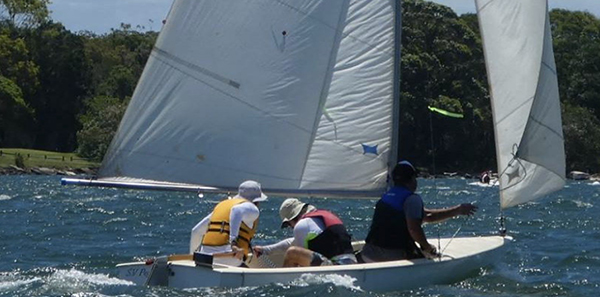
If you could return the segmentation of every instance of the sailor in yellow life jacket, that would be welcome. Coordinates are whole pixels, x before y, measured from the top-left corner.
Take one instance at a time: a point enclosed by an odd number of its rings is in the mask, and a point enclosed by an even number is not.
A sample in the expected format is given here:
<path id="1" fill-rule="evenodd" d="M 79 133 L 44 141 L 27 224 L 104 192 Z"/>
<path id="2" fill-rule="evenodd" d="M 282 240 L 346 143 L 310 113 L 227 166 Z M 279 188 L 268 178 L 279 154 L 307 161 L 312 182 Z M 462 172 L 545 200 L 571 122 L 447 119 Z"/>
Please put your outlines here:
<path id="1" fill-rule="evenodd" d="M 200 221 L 192 230 L 190 244 L 190 253 L 195 253 L 195 258 L 198 262 L 197 256 L 201 258 L 212 257 L 212 263 L 234 266 L 245 266 L 244 259 L 250 250 L 250 242 L 257 228 L 259 214 L 258 203 L 267 200 L 267 196 L 263 194 L 259 183 L 255 181 L 245 181 L 239 187 L 239 191 L 237 195 L 221 202 L 215 206 L 213 212 Z"/>

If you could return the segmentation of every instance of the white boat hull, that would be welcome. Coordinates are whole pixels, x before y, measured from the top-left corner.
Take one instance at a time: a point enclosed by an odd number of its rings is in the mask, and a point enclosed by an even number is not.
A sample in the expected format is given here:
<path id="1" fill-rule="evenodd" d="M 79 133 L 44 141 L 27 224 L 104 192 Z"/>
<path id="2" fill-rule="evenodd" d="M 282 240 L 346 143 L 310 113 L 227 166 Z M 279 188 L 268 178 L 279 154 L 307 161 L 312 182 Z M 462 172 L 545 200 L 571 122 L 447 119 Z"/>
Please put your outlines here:
<path id="1" fill-rule="evenodd" d="M 444 284 L 456 282 L 476 274 L 482 268 L 493 264 L 498 261 L 504 253 L 500 252 L 505 245 L 512 238 L 497 236 L 483 237 L 453 238 L 444 253 L 441 259 L 431 260 L 423 259 L 337 266 L 282 268 L 263 268 L 258 261 L 251 261 L 250 268 L 241 268 L 217 265 L 209 266 L 196 266 L 193 260 L 177 260 L 168 262 L 163 285 L 176 288 L 219 287 L 237 287 L 265 285 L 271 283 L 289 283 L 305 274 L 324 275 L 334 274 L 350 276 L 355 279 L 354 285 L 368 291 L 390 291 L 403 290 L 437 284 Z M 142 285 L 148 284 L 148 278 L 152 273 L 152 265 L 141 262 L 118 264 L 118 277 Z M 450 239 L 441 239 L 442 250 Z M 280 255 L 278 259 L 274 258 L 273 262 L 281 262 Z"/>

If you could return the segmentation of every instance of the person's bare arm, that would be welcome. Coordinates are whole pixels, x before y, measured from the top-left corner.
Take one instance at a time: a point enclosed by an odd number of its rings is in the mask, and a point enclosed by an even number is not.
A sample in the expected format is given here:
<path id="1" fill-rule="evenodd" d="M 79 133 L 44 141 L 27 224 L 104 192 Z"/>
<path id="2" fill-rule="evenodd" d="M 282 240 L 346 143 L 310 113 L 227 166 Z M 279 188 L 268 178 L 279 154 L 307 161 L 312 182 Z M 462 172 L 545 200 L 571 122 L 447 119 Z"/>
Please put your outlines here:
<path id="1" fill-rule="evenodd" d="M 477 211 L 477 206 L 469 203 L 465 203 L 448 208 L 442 209 L 425 209 L 425 215 L 423 221 L 426 222 L 437 222 L 445 220 L 456 216 L 463 215 L 472 215 Z"/>
<path id="2" fill-rule="evenodd" d="M 422 228 L 422 221 L 417 219 L 406 218 L 406 219 L 408 230 L 411 236 L 414 240 L 414 241 L 418 243 L 422 250 L 429 251 L 430 251 L 435 248 L 428 243 L 426 236 L 423 229 Z"/>

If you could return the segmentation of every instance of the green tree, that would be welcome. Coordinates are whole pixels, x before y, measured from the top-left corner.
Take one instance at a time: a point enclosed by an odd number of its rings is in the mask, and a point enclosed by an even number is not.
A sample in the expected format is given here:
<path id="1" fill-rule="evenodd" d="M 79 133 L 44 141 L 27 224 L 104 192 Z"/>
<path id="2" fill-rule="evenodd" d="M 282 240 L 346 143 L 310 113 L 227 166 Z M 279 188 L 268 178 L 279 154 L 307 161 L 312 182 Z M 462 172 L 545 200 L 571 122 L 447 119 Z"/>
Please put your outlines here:
<path id="1" fill-rule="evenodd" d="M 467 24 L 448 7 L 420 0 L 403 1 L 403 22 L 401 80 L 401 141 L 400 154 L 401 158 L 409 158 L 426 166 L 432 164 L 432 149 L 434 150 L 439 171 L 459 168 L 474 169 L 480 167 L 483 159 L 485 164 L 494 164 L 493 129 L 491 123 L 490 108 L 480 39 Z M 450 119 L 431 114 L 427 108 L 430 105 L 465 114 L 464 120 Z M 431 142 L 431 125 L 433 125 L 433 148 Z"/>
<path id="2" fill-rule="evenodd" d="M 588 109 L 584 107 L 564 104 L 563 119 L 563 131 L 565 139 L 565 148 L 567 160 L 567 171 L 578 170 L 582 170 L 590 172 L 599 172 L 600 168 L 600 157 L 597 155 L 600 150 L 600 122 L 596 116 Z"/>
<path id="3" fill-rule="evenodd" d="M 0 147 L 27 147 L 31 142 L 31 135 L 28 130 L 33 126 L 32 116 L 33 112 L 25 102 L 23 98 L 23 94 L 18 85 L 11 80 L 3 76 L 0 76 Z"/>
<path id="4" fill-rule="evenodd" d="M 25 102 L 25 98 L 32 95 L 36 90 L 39 84 L 37 76 L 39 72 L 39 68 L 35 64 L 30 58 L 25 42 L 22 38 L 12 38 L 8 29 L 4 28 L 0 28 L 0 147 L 30 147 L 33 145 L 35 121 L 33 109 Z"/>
<path id="5" fill-rule="evenodd" d="M 85 114 L 82 115 L 80 119 L 84 127 L 77 133 L 79 145 L 77 150 L 80 155 L 84 157 L 99 161 L 103 158 L 113 137 L 117 130 L 120 121 L 126 109 L 128 101 L 123 101 L 118 98 L 103 97 L 101 96 L 88 101 Z"/>
<path id="6" fill-rule="evenodd" d="M 29 50 L 23 37 L 12 38 L 9 30 L 4 29 L 0 31 L 0 74 L 14 81 L 22 90 L 24 94 L 24 97 L 29 97 L 34 93 L 35 93 L 39 85 L 38 74 L 39 76 L 39 68 L 31 58 Z"/>
<path id="7" fill-rule="evenodd" d="M 14 27 L 24 28 L 30 28 L 38 26 L 42 24 L 48 20 L 50 12 L 47 6 L 52 2 L 49 0 L 0 0 L 0 20 L 4 20 Z"/>
<path id="8" fill-rule="evenodd" d="M 122 24 L 120 29 L 113 29 L 111 33 L 100 36 L 89 34 L 86 37 L 86 56 L 89 64 L 92 69 L 92 82 L 90 86 L 91 93 L 95 96 L 102 96 L 115 97 L 123 99 L 132 95 L 134 89 L 152 49 L 157 37 L 157 32 L 146 32 L 144 33 L 131 30 L 131 26 L 126 24 Z"/>
<path id="9" fill-rule="evenodd" d="M 84 107 L 83 100 L 88 95 L 89 79 L 89 67 L 86 60 L 84 48 L 84 38 L 68 31 L 60 24 L 49 22 L 33 30 L 24 31 L 24 38 L 35 62 L 40 68 L 39 76 L 40 86 L 34 95 L 26 98 L 27 102 L 35 111 L 37 123 L 35 134 L 35 148 L 39 149 L 66 152 L 72 152 L 77 148 L 76 132 L 81 128 L 78 118 Z"/>
<path id="10" fill-rule="evenodd" d="M 550 14 L 559 86 L 559 90 L 563 108 L 563 126 L 567 159 L 567 167 L 571 170 L 588 170 L 594 172 L 600 172 L 600 163 L 596 155 L 600 146 L 600 134 L 597 127 L 600 122 L 600 55 L 600 19 L 587 12 L 577 12 L 555 9 Z"/>

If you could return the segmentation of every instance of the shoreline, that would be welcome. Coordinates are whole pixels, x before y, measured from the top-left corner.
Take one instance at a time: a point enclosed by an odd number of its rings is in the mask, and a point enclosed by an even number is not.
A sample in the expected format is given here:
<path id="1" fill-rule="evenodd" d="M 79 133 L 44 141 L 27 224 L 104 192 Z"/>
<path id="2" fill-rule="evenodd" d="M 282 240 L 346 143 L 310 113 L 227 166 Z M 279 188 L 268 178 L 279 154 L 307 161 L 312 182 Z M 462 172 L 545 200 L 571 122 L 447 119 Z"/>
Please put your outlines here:
<path id="1" fill-rule="evenodd" d="M 99 168 L 74 168 L 62 169 L 43 167 L 33 167 L 23 168 L 12 165 L 8 167 L 0 167 L 0 175 L 49 175 L 72 176 L 84 175 L 89 176 L 95 176 Z"/>
<path id="2" fill-rule="evenodd" d="M 48 175 L 71 176 L 96 176 L 99 169 L 95 167 L 83 168 L 73 168 L 63 169 L 43 167 L 35 167 L 21 168 L 14 165 L 7 167 L 0 167 L 0 176 L 21 175 Z M 475 174 L 451 172 L 453 173 L 444 172 L 444 173 L 435 175 L 435 178 L 458 178 L 479 180 L 479 176 Z M 586 174 L 582 176 L 579 176 L 571 174 L 567 174 L 567 180 L 579 180 L 600 181 L 600 174 Z M 426 173 L 419 174 L 419 178 L 431 179 L 434 176 Z"/>

